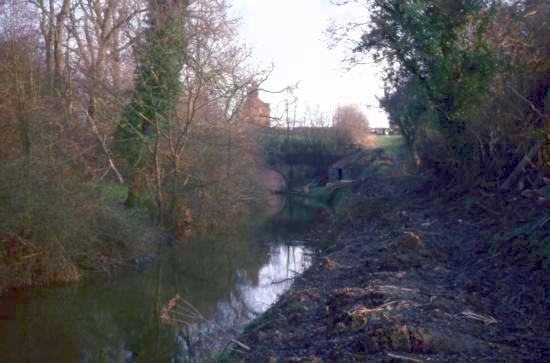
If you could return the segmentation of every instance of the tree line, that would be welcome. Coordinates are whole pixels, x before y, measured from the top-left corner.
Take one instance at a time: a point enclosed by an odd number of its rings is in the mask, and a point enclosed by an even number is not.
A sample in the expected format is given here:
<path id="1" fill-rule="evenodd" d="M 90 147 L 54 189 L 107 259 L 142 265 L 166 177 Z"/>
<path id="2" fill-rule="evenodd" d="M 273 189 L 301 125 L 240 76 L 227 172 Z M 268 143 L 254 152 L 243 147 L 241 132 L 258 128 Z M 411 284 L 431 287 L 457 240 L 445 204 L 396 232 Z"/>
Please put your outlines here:
<path id="1" fill-rule="evenodd" d="M 420 164 L 433 169 L 446 181 L 475 183 L 482 181 L 497 188 L 508 189 L 527 177 L 536 185 L 542 182 L 545 170 L 550 164 L 550 120 L 549 113 L 550 63 L 549 59 L 550 43 L 547 34 L 550 16 L 550 4 L 544 0 L 463 0 L 457 1 L 435 0 L 367 0 L 355 2 L 367 9 L 369 16 L 363 21 L 330 28 L 330 32 L 336 40 L 348 39 L 354 41 L 349 59 L 352 65 L 362 63 L 367 57 L 384 67 L 385 94 L 379 101 L 388 114 L 392 123 L 398 125 L 410 149 Z M 343 6 L 349 2 L 336 2 Z"/>
<path id="2" fill-rule="evenodd" d="M 251 63 L 251 51 L 238 38 L 239 21 L 228 14 L 229 4 L 224 0 L 1 0 L 0 5 L 0 201 L 0 274 L 18 285 L 55 280 L 75 280 L 80 266 L 92 268 L 117 261 L 144 239 L 146 222 L 135 217 L 144 213 L 158 225 L 175 233 L 180 238 L 190 234 L 192 228 L 215 228 L 249 213 L 254 204 L 262 200 L 263 188 L 254 176 L 264 165 L 256 138 L 258 130 L 239 109 L 250 92 L 267 78 L 271 68 L 261 68 Z"/>

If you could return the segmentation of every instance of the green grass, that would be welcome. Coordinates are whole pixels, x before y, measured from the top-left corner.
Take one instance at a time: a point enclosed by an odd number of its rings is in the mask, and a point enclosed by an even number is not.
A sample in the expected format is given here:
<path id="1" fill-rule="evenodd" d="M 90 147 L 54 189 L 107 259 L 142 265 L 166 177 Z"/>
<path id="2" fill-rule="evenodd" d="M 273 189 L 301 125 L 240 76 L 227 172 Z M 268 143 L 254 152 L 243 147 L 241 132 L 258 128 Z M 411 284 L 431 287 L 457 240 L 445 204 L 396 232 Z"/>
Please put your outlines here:
<path id="1" fill-rule="evenodd" d="M 353 195 L 351 188 L 341 188 L 334 192 L 330 205 L 332 211 L 331 215 L 333 219 L 336 223 L 340 223 L 344 221 L 348 215 L 349 208 L 351 199 Z"/>
<path id="2" fill-rule="evenodd" d="M 124 203 L 127 197 L 128 193 L 128 186 L 124 184 L 118 184 L 112 183 L 110 184 L 104 184 L 100 186 L 100 190 L 103 201 L 108 205 L 115 205 Z"/>
<path id="3" fill-rule="evenodd" d="M 271 328 L 272 324 L 271 320 L 270 320 L 264 315 L 262 315 L 248 323 L 243 329 L 243 334 L 244 336 L 251 335 L 257 331 L 258 330 L 263 329 L 267 329 Z"/>
<path id="4" fill-rule="evenodd" d="M 99 186 L 99 189 L 103 205 L 109 207 L 115 207 L 117 210 L 125 204 L 128 194 L 128 187 L 126 184 L 112 183 L 104 183 Z M 139 204 L 133 208 L 125 208 L 118 210 L 125 217 L 140 223 L 150 223 L 155 217 L 156 208 L 149 194 L 144 194 L 140 199 Z"/>
<path id="5" fill-rule="evenodd" d="M 316 188 L 311 188 L 307 194 L 306 193 L 306 198 L 310 199 L 312 201 L 316 204 L 321 205 L 327 205 L 329 202 L 332 194 L 334 190 L 332 188 L 322 187 L 318 187 Z"/>
<path id="6" fill-rule="evenodd" d="M 305 195 L 309 205 L 316 208 L 327 208 L 335 222 L 339 222 L 345 217 L 348 205 L 348 201 L 352 194 L 350 187 L 343 186 L 336 189 L 329 187 L 322 187 L 310 189 L 309 193 Z"/>
<path id="7" fill-rule="evenodd" d="M 381 176 L 385 175 L 391 170 L 393 166 L 385 161 L 381 160 L 375 160 L 366 167 L 361 170 L 361 176 L 365 177 L 377 175 L 377 176 Z"/>
<path id="8" fill-rule="evenodd" d="M 408 152 L 405 144 L 404 139 L 401 135 L 389 135 L 387 136 L 376 136 L 376 144 L 378 148 L 383 148 L 388 156 L 401 157 L 403 156 Z"/>
<path id="9" fill-rule="evenodd" d="M 229 351 L 225 352 L 219 353 L 212 358 L 207 361 L 209 363 L 228 363 L 237 362 L 241 359 L 239 353 L 232 351 Z"/>

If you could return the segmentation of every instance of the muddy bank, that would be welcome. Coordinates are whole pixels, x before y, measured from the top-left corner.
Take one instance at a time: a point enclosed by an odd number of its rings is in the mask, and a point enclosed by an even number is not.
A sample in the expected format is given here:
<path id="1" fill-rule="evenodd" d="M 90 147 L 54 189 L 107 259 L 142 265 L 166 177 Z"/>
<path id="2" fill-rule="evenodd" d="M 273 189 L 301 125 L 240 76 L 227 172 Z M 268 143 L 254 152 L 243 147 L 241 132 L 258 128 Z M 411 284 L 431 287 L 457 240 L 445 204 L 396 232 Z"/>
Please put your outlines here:
<path id="1" fill-rule="evenodd" d="M 316 233 L 332 237 L 336 241 L 319 261 L 303 275 L 296 279 L 292 288 L 279 302 L 246 329 L 240 340 L 251 350 L 230 356 L 234 361 L 255 362 L 344 362 L 377 361 L 381 362 L 498 361 L 548 361 L 550 357 L 550 280 L 544 257 L 529 252 L 529 245 L 518 243 L 518 235 L 535 221 L 537 244 L 548 244 L 550 223 L 543 223 L 548 215 L 549 205 L 546 200 L 510 199 L 508 204 L 500 202 L 500 209 L 483 203 L 470 202 L 474 195 L 443 193 L 431 187 L 428 177 L 416 176 L 369 177 L 354 188 L 349 217 L 341 226 L 322 225 Z"/>

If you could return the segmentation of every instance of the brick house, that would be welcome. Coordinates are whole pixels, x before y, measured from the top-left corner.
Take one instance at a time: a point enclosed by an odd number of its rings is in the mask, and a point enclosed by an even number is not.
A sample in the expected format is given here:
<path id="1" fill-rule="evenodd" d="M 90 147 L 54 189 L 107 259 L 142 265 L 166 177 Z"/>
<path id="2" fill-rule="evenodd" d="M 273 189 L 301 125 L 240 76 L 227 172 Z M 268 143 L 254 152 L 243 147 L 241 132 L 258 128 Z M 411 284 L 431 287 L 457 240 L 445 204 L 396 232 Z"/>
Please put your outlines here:
<path id="1" fill-rule="evenodd" d="M 249 90 L 246 99 L 242 105 L 241 105 L 239 114 L 241 119 L 251 123 L 258 126 L 267 128 L 270 127 L 270 104 L 262 101 L 259 97 L 259 93 L 257 85 L 252 85 Z"/>

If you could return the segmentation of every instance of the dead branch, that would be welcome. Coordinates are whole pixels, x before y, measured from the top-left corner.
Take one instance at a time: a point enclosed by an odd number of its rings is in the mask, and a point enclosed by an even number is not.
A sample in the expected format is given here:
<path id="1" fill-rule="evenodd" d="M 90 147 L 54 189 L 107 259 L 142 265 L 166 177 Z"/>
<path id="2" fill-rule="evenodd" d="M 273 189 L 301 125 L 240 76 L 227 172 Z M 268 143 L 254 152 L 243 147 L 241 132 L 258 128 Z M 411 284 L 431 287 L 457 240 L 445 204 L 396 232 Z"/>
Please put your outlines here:
<path id="1" fill-rule="evenodd" d="M 536 157 L 538 152 L 540 148 L 544 145 L 545 141 L 544 139 L 539 139 L 524 156 L 512 172 L 501 186 L 500 189 L 503 190 L 509 190 L 510 188 L 524 170 L 527 165 Z"/>

